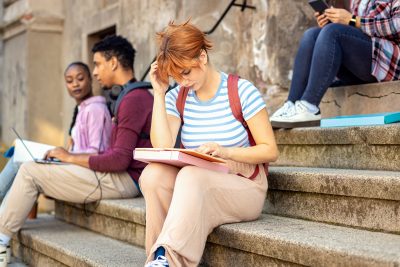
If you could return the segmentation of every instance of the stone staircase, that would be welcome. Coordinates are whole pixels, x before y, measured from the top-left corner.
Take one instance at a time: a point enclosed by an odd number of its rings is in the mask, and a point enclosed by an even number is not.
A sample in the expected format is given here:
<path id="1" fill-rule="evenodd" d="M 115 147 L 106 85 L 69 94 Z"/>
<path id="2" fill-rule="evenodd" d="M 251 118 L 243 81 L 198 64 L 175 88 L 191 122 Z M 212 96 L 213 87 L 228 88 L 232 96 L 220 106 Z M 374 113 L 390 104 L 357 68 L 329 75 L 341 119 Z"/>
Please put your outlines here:
<path id="1" fill-rule="evenodd" d="M 219 226 L 209 237 L 201 266 L 400 266 L 400 123 L 387 126 L 361 127 L 324 129 L 318 128 L 306 128 L 275 131 L 281 158 L 270 168 L 269 191 L 262 216 L 257 221 Z M 42 217 L 37 220 L 28 222 L 13 241 L 13 251 L 16 256 L 33 266 L 143 266 L 145 255 L 143 247 L 145 235 L 145 207 L 143 198 L 122 200 L 103 200 L 95 210 L 90 205 L 85 208 L 93 215 L 86 216 L 82 205 L 60 202 L 56 202 L 56 215 Z"/>
<path id="2" fill-rule="evenodd" d="M 300 128 L 293 130 L 278 130 L 274 132 L 279 146 L 280 155 L 277 164 L 283 166 L 316 167 L 330 168 L 351 169 L 381 170 L 388 171 L 400 171 L 400 165 L 400 128 L 399 124 L 390 124 L 392 125 L 364 127 L 312 128 Z"/>

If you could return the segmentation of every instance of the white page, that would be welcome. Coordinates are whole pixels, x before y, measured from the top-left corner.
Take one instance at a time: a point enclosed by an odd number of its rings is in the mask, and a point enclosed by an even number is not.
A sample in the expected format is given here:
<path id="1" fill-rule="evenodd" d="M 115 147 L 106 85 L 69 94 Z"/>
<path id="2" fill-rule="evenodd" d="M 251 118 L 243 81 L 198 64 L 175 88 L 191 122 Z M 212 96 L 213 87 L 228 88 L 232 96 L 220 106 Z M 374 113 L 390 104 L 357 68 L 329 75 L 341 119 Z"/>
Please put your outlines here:
<path id="1" fill-rule="evenodd" d="M 55 146 L 39 143 L 31 141 L 23 140 L 25 144 L 35 159 L 42 159 L 47 151 L 54 148 Z M 19 139 L 16 139 L 15 143 L 14 160 L 15 163 L 21 163 L 29 161 L 33 161 L 32 158 L 27 150 Z"/>

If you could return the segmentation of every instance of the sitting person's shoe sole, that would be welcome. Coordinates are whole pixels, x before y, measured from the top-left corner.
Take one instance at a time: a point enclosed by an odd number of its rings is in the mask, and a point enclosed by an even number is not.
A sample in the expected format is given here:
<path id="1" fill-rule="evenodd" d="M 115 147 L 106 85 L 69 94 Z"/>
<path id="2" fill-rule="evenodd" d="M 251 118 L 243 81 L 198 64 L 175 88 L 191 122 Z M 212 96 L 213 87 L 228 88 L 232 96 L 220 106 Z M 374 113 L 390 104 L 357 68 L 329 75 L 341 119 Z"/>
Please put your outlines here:
<path id="1" fill-rule="evenodd" d="M 319 127 L 320 125 L 320 120 L 314 120 L 316 121 L 311 121 L 295 122 L 291 122 L 275 121 L 271 121 L 271 123 L 272 127 L 276 129 L 281 128 L 288 129 L 304 127 Z"/>

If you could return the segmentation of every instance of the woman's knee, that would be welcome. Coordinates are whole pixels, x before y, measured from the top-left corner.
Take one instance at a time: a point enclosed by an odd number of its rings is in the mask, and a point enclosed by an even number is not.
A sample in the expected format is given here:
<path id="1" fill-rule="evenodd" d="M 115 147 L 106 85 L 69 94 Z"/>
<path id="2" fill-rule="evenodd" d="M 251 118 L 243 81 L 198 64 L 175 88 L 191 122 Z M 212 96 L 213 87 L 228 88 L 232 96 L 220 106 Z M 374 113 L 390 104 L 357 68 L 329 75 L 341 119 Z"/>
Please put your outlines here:
<path id="1" fill-rule="evenodd" d="M 202 190 L 201 188 L 206 184 L 206 180 L 203 173 L 201 168 L 193 166 L 186 166 L 181 169 L 178 174 L 176 180 L 176 184 L 182 186 L 186 188 L 194 188 Z"/>
<path id="2" fill-rule="evenodd" d="M 173 171 L 171 171 L 168 165 L 157 163 L 151 163 L 146 166 L 141 175 L 139 181 L 141 189 L 143 192 L 156 190 L 156 189 L 160 187 L 161 184 L 164 185 L 168 186 L 168 182 L 173 177 L 169 177 L 167 176 L 172 176 L 174 175 Z"/>
<path id="3" fill-rule="evenodd" d="M 17 178 L 19 176 L 23 177 L 32 176 L 33 172 L 34 174 L 35 169 L 38 165 L 37 163 L 33 162 L 26 162 L 22 164 L 21 165 L 18 170 L 17 174 Z"/>
<path id="4" fill-rule="evenodd" d="M 311 28 L 310 28 L 305 31 L 301 40 L 301 42 L 303 45 L 306 44 L 314 44 L 321 30 L 321 28 L 317 27 L 313 27 Z"/>
<path id="5" fill-rule="evenodd" d="M 345 25 L 340 24 L 336 23 L 330 23 L 328 24 L 322 28 L 320 34 L 318 35 L 318 39 L 328 40 L 332 40 L 338 37 L 340 34 L 347 26 Z"/>

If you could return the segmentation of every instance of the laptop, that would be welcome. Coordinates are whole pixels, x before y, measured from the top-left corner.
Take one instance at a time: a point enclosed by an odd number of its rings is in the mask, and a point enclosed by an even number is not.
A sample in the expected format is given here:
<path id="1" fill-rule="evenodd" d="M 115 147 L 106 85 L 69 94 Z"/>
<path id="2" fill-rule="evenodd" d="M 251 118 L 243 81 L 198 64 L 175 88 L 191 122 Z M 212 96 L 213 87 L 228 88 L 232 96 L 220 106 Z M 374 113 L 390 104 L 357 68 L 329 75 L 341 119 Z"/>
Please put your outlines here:
<path id="1" fill-rule="evenodd" d="M 41 159 L 35 158 L 23 140 L 15 129 L 16 128 L 11 127 L 11 128 L 16 135 L 17 137 L 23 145 L 34 162 L 42 164 L 67 164 L 64 162 L 62 162 L 56 159 Z"/>

